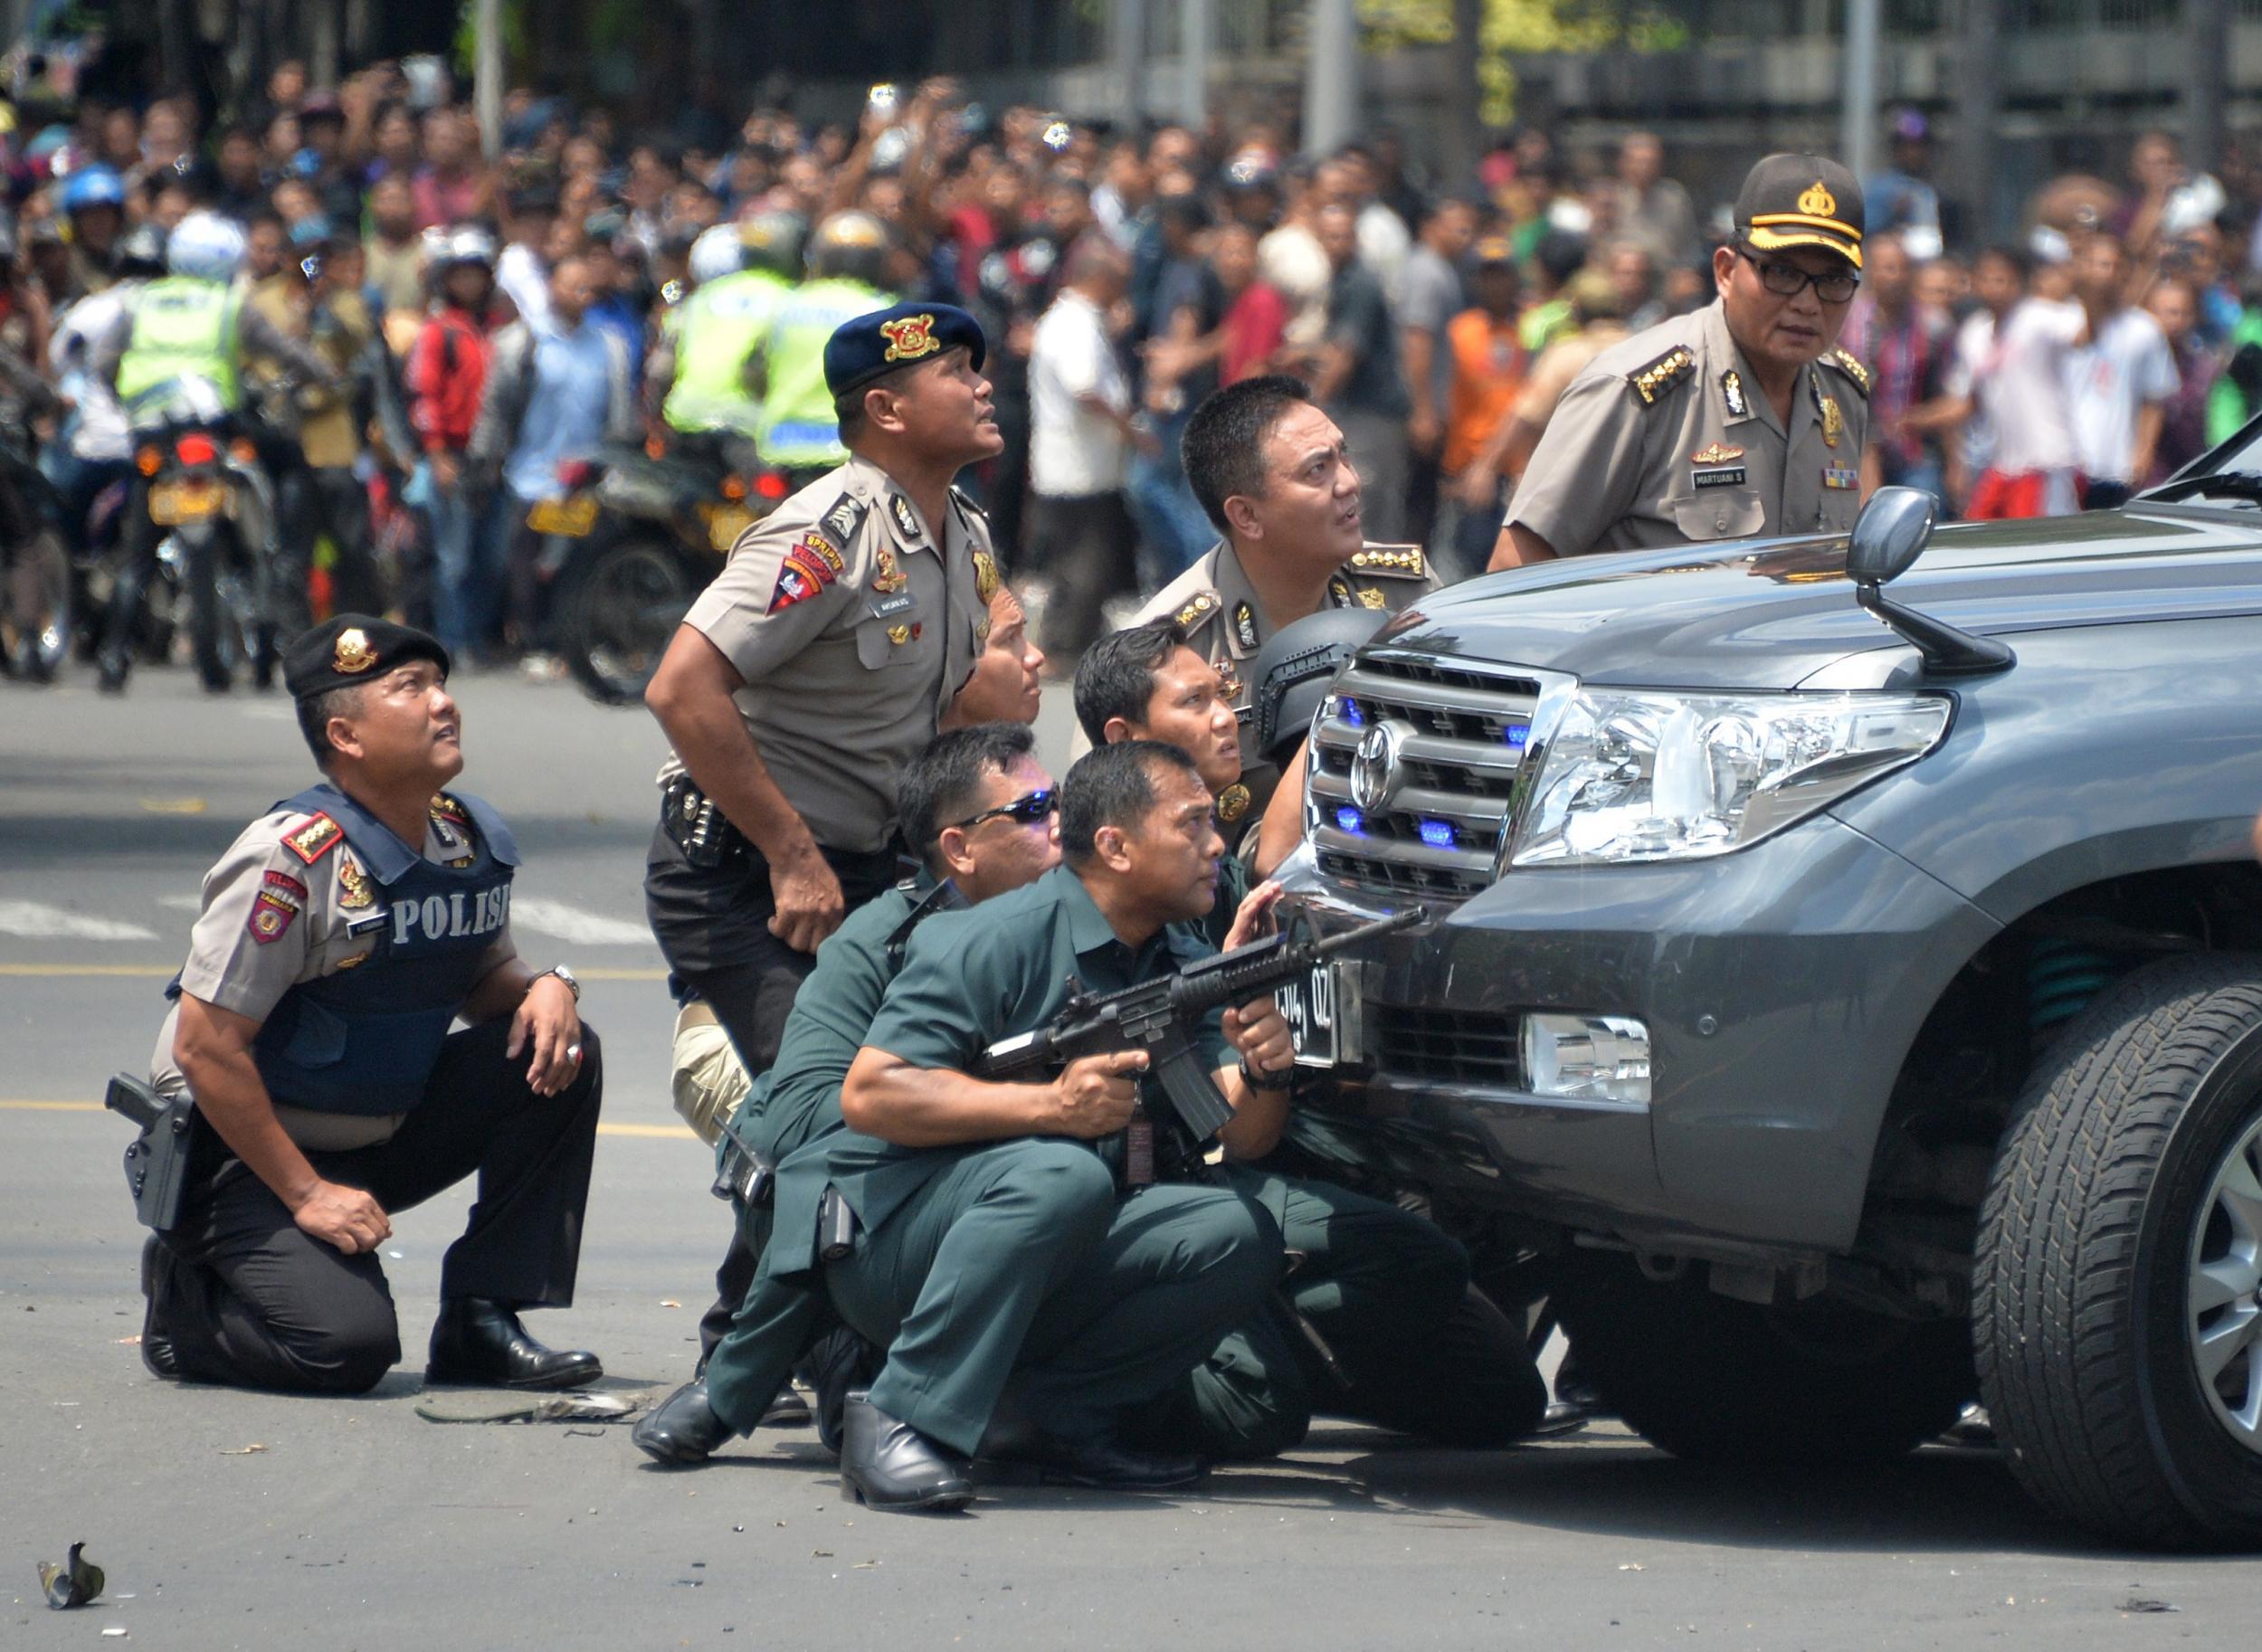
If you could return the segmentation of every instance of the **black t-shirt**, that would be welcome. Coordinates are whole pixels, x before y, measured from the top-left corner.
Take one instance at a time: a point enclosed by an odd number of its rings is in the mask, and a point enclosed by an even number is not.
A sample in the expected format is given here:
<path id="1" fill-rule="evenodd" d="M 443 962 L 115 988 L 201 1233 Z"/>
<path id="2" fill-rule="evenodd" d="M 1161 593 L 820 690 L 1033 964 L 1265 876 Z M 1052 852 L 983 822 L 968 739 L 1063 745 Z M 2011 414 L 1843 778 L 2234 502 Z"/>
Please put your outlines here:
<path id="1" fill-rule="evenodd" d="M 1221 282 L 1204 261 L 1183 258 L 1164 263 L 1157 283 L 1155 327 L 1156 335 L 1168 337 L 1174 318 L 1183 309 L 1195 312 L 1197 335 L 1208 335 L 1221 324 L 1227 306 Z M 1190 409 L 1219 387 L 1219 373 L 1214 362 L 1191 371 L 1177 382 L 1186 408 Z"/>
<path id="2" fill-rule="evenodd" d="M 1363 263 L 1354 260 L 1335 273 L 1328 291 L 1326 324 L 1328 343 L 1348 349 L 1354 358 L 1352 369 L 1336 399 L 1345 410 L 1396 417 L 1405 416 L 1411 407 L 1401 369 L 1396 329 L 1380 281 Z"/>

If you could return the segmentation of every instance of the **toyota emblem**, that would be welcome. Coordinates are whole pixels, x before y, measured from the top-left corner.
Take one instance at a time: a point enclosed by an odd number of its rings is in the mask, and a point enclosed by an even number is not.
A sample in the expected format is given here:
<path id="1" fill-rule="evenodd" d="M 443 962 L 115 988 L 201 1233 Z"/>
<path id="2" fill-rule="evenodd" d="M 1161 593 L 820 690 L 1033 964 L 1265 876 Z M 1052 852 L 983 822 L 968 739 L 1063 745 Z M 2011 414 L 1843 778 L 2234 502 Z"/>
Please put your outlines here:
<path id="1" fill-rule="evenodd" d="M 1353 802 L 1364 813 L 1372 814 L 1386 810 L 1400 783 L 1400 747 L 1402 732 L 1398 725 L 1388 721 L 1377 723 L 1366 731 L 1357 746 L 1350 770 L 1350 784 Z"/>

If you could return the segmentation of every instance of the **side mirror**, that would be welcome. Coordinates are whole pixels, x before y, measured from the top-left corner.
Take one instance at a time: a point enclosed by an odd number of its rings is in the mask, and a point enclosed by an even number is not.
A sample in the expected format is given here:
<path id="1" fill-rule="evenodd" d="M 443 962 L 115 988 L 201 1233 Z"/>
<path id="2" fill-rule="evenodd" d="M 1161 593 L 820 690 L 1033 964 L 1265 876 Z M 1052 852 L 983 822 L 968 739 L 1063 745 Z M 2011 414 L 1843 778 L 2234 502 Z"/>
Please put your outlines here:
<path id="1" fill-rule="evenodd" d="M 1927 545 L 1935 523 L 1936 505 L 1933 495 L 1924 490 L 1906 487 L 1881 488 L 1862 510 L 1852 530 L 1847 565 L 1849 576 L 1858 584 L 1871 587 L 1892 582 L 1913 566 Z"/>

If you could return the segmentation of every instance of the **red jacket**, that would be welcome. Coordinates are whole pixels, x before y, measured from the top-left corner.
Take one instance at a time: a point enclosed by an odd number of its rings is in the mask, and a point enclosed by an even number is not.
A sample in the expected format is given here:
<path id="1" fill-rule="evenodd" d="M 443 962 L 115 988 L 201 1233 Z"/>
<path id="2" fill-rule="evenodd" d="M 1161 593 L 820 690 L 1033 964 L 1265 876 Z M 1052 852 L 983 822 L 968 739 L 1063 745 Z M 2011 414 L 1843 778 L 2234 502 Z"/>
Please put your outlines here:
<path id="1" fill-rule="evenodd" d="M 427 452 L 461 451 L 468 447 L 478 413 L 491 352 L 491 322 L 460 308 L 448 307 L 427 320 L 412 347 L 405 375 L 413 423 Z"/>

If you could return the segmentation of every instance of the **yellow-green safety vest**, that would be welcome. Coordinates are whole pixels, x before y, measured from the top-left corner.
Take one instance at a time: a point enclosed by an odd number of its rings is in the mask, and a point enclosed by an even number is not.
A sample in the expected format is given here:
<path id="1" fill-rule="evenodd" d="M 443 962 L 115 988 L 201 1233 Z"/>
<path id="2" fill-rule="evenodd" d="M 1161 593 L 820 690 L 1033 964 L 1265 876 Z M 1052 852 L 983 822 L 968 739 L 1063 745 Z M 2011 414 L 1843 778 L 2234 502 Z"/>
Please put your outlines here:
<path id="1" fill-rule="evenodd" d="M 662 407 L 667 423 L 680 431 L 728 430 L 752 436 L 758 427 L 762 405 L 746 385 L 746 366 L 767 338 L 775 313 L 794 289 L 782 277 L 768 271 L 740 271 L 699 287 L 675 315 L 675 378 Z"/>
<path id="2" fill-rule="evenodd" d="M 823 371 L 824 347 L 839 327 L 856 317 L 891 306 L 896 299 L 855 280 L 839 279 L 813 281 L 795 289 L 780 307 L 772 327 L 767 358 L 768 383 L 756 436 L 757 452 L 765 462 L 782 468 L 832 467 L 847 460 Z"/>
<path id="3" fill-rule="evenodd" d="M 169 380 L 188 377 L 205 378 L 218 388 L 223 405 L 233 413 L 242 404 L 236 361 L 242 297 L 224 283 L 177 276 L 149 282 L 133 299 L 133 327 L 119 366 L 116 390 L 120 402 L 129 403 L 144 392 Z"/>

